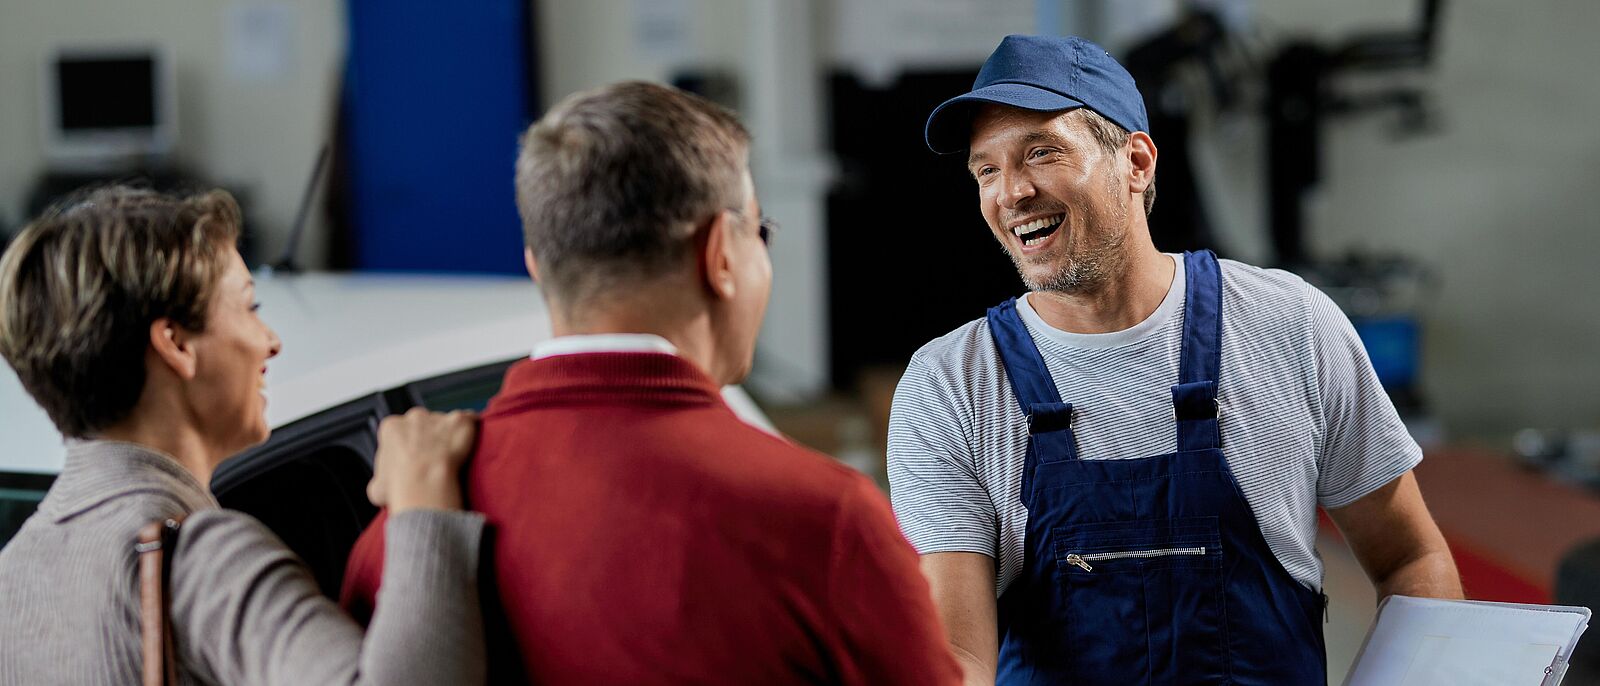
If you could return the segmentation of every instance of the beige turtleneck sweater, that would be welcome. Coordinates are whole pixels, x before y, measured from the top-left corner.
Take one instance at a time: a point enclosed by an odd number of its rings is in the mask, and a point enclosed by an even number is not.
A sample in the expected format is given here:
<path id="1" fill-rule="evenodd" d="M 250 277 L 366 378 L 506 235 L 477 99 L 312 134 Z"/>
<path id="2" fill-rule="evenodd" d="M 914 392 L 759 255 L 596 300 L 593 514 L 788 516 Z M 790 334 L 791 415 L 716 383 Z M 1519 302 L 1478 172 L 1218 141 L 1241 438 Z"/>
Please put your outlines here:
<path id="1" fill-rule="evenodd" d="M 172 622 L 181 682 L 189 683 L 250 684 L 391 684 L 478 683 L 484 679 L 482 626 L 477 587 L 478 548 L 484 524 L 481 516 L 466 512 L 411 511 L 389 518 L 387 570 L 376 614 L 366 634 L 319 591 L 307 568 L 272 532 L 248 515 L 220 508 L 209 492 L 171 458 L 134 444 L 104 441 L 70 443 L 64 468 L 35 513 L 0 553 L 0 684 L 137 684 L 140 672 L 136 537 L 143 524 L 179 515 L 187 517 L 169 561 Z"/>

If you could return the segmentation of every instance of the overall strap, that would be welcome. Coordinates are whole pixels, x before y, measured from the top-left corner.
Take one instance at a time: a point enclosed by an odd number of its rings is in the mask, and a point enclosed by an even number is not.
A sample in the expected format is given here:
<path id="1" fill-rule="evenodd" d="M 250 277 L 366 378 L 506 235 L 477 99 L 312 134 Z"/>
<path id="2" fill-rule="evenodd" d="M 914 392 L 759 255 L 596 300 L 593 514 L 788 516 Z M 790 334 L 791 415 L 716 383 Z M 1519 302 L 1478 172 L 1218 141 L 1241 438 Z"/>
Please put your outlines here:
<path id="1" fill-rule="evenodd" d="M 1219 413 L 1216 394 L 1221 360 L 1221 288 L 1220 265 L 1211 250 L 1185 253 L 1186 290 L 1184 319 L 1180 358 L 1179 383 L 1172 388 L 1179 451 L 1186 451 L 1220 448 Z"/>
<path id="2" fill-rule="evenodd" d="M 1023 472 L 1021 493 L 1024 504 L 1031 502 L 1032 475 L 1041 460 L 1049 462 L 1078 459 L 1072 427 L 1073 409 L 1070 403 L 1063 402 L 1043 360 L 1016 309 L 1016 298 L 989 309 L 987 315 L 989 327 L 1015 396 L 1029 424 L 1029 446 Z"/>
<path id="3" fill-rule="evenodd" d="M 1016 299 L 1012 298 L 988 310 L 987 321 L 1015 395 L 1023 411 L 1026 415 L 1034 404 L 1061 403 L 1061 397 L 1032 338 L 1017 312 Z"/>

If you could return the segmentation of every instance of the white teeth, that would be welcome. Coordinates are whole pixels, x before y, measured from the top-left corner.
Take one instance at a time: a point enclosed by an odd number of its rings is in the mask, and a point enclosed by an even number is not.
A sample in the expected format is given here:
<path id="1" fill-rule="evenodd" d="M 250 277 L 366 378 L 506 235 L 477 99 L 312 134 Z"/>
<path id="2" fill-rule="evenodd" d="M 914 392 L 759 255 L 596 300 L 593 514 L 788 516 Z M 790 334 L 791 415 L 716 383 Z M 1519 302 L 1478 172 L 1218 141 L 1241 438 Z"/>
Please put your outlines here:
<path id="1" fill-rule="evenodd" d="M 1064 220 L 1064 215 L 1055 215 L 1057 216 L 1048 217 L 1035 220 L 1026 224 L 1017 226 L 1012 229 L 1015 235 L 1020 237 L 1024 234 L 1036 231 L 1058 223 Z M 1026 245 L 1032 245 L 1041 239 L 1025 242 Z"/>

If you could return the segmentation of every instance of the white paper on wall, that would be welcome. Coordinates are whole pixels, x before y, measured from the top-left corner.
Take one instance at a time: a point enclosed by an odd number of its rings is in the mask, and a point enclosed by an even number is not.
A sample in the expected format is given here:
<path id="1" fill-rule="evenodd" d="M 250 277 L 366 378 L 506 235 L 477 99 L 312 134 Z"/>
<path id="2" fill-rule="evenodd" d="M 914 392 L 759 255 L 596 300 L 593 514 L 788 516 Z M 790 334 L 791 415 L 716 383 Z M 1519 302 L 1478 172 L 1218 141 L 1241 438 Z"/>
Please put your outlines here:
<path id="1" fill-rule="evenodd" d="M 225 24 L 223 32 L 228 76 L 241 81 L 260 82 L 281 80 L 295 69 L 295 48 L 298 19 L 296 9 L 288 3 L 262 0 L 230 3 L 223 15 Z"/>

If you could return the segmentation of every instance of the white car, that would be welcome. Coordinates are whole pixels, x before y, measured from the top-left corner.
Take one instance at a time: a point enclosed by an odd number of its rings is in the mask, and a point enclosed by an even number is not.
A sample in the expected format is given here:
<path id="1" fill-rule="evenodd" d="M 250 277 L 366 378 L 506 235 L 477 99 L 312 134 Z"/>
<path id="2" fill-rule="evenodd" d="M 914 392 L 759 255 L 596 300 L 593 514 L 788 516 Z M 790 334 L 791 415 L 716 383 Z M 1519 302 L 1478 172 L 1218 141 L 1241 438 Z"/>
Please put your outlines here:
<path id="1" fill-rule="evenodd" d="M 313 274 L 257 275 L 257 295 L 264 319 L 285 343 L 281 354 L 267 365 L 268 424 L 274 429 L 269 441 L 223 462 L 212 479 L 212 491 L 224 506 L 254 514 L 283 538 L 311 567 L 326 594 L 337 595 L 349 548 L 376 511 L 365 497 L 379 419 L 420 405 L 434 410 L 480 409 L 499 389 L 503 371 L 551 334 L 547 314 L 536 286 L 524 276 Z M 7 365 L 0 364 L 0 545 L 9 539 L 37 504 L 62 467 L 65 450 L 59 434 Z M 744 420 L 772 431 L 766 416 L 739 387 L 725 388 L 724 399 Z"/>

